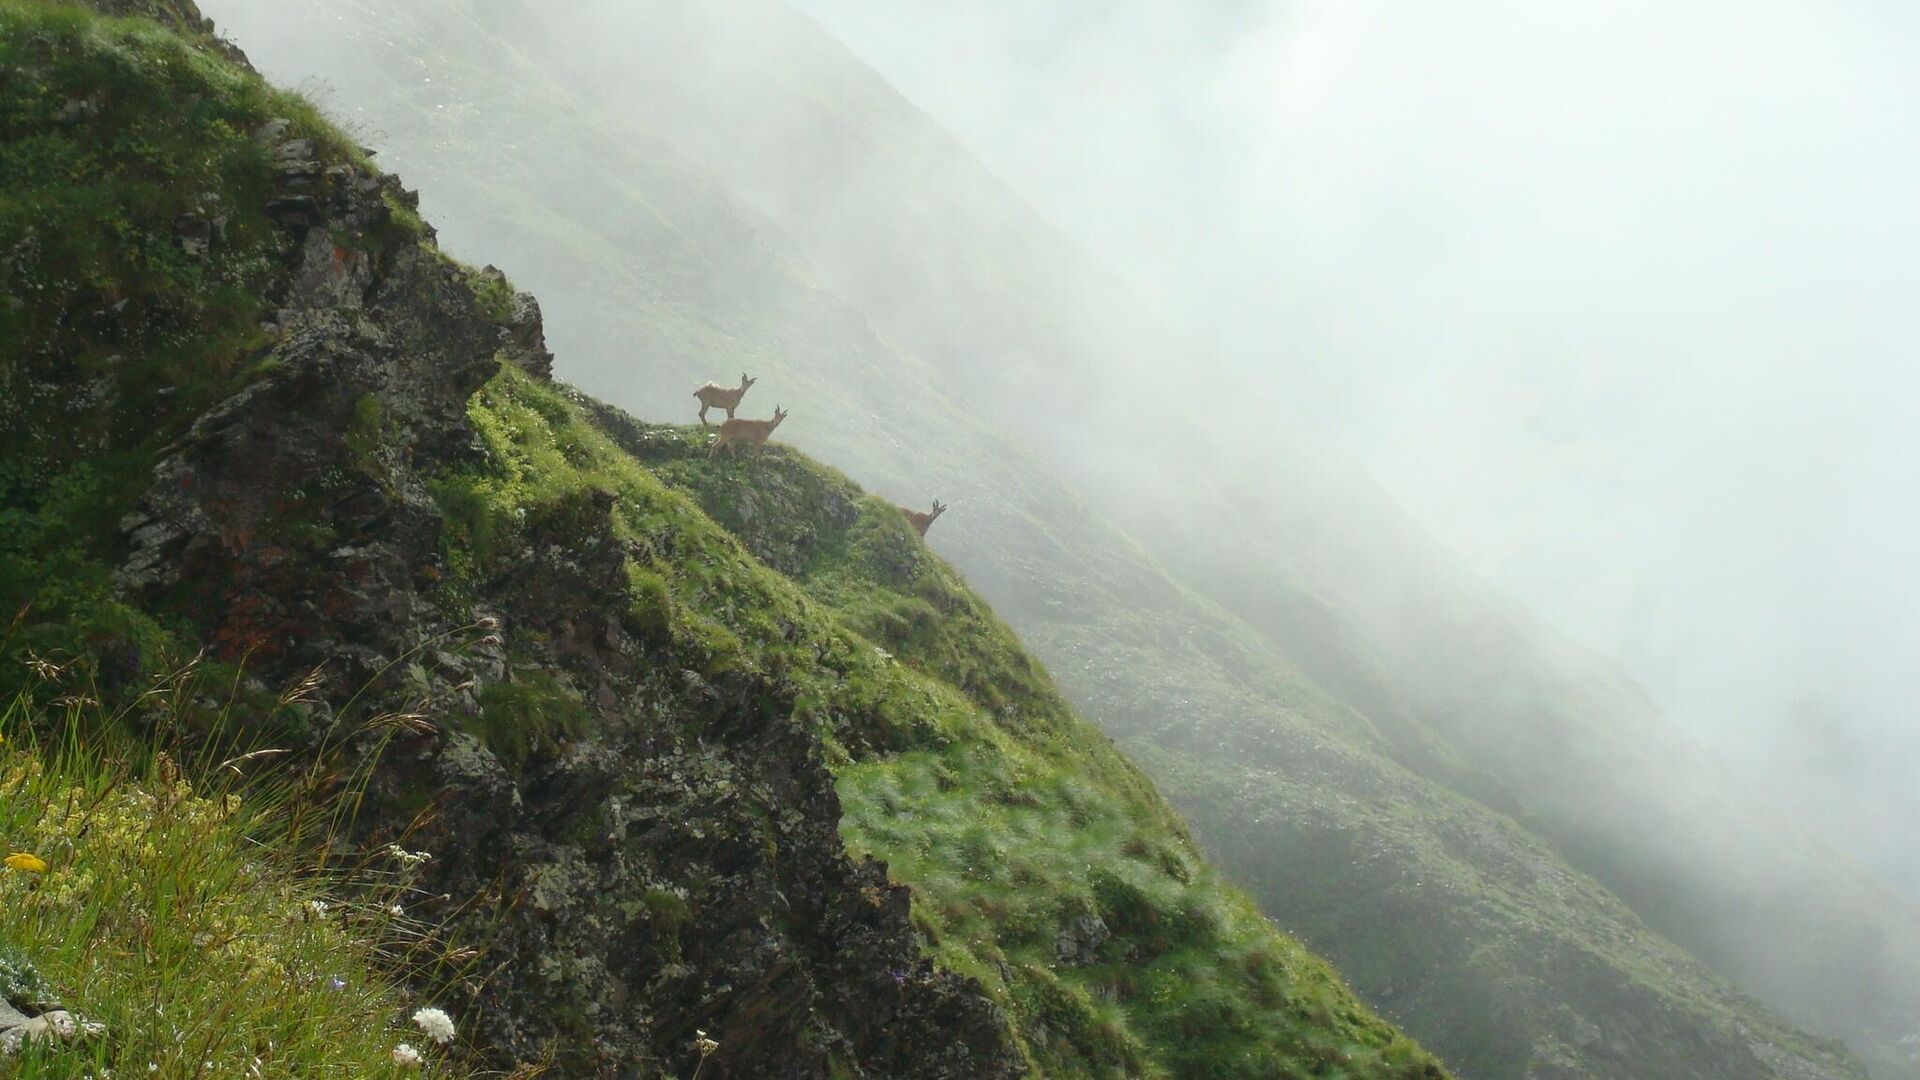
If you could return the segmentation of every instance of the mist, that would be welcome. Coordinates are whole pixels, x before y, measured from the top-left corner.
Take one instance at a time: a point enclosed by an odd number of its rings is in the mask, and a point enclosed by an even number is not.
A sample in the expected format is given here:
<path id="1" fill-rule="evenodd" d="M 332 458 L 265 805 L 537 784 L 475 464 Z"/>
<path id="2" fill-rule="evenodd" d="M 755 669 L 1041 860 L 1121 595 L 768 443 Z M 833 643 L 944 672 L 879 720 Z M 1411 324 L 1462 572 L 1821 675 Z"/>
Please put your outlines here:
<path id="1" fill-rule="evenodd" d="M 1912 129 L 1918 16 L 1886 7 L 1453 5 L 1443 12 L 1372 4 L 890 5 L 850 0 L 451 0 L 394 7 L 369 0 L 207 0 L 204 6 L 271 76 L 316 98 L 411 186 L 449 255 L 498 265 L 541 300 L 559 377 L 650 422 L 691 423 L 689 387 L 747 370 L 762 378 L 747 415 L 789 407 L 779 439 L 901 506 L 952 505 L 928 540 L 1018 632 L 1080 709 L 1166 786 L 1199 838 L 1275 917 L 1389 1003 L 1422 971 L 1480 981 L 1440 997 L 1489 1007 L 1536 975 L 1599 1028 L 1638 1023 L 1549 968 L 1561 945 L 1586 958 L 1635 942 L 1616 974 L 1675 968 L 1647 927 L 1810 1029 L 1841 1036 L 1895 1077 L 1919 1068 L 1920 915 L 1879 886 L 1920 898 L 1913 701 L 1920 586 L 1906 559 L 1920 436 L 1909 436 L 1920 223 Z M 1442 860 L 1521 899 L 1518 910 L 1423 893 L 1422 919 L 1385 928 L 1347 901 L 1388 905 L 1414 860 Z M 1491 1039 L 1584 1039 L 1560 1020 L 1489 1019 L 1485 1040 L 1440 1009 L 1418 1017 L 1466 1055 Z M 1366 965 L 1453 920 L 1448 944 L 1509 949 L 1500 964 Z M 1364 816 L 1401 800 L 1426 802 L 1384 830 Z M 1867 871 L 1809 844 L 1799 821 Z M 1510 837 L 1460 857 L 1461 837 Z M 1398 854 L 1356 862 L 1353 841 Z"/>
<path id="2" fill-rule="evenodd" d="M 1289 3 L 896 5 L 862 0 L 801 0 L 797 5 L 865 60 L 1105 269 L 1115 272 L 1168 336 L 1163 360 L 1114 364 L 1072 390 L 1073 402 L 1106 402 L 1107 430 L 1172 401 L 1216 431 L 1205 461 L 1066 442 L 1051 449 L 1118 493 L 1178 490 L 1196 469 L 1256 475 L 1267 465 L 1258 441 L 1274 431 L 1358 463 L 1417 523 L 1528 612 L 1623 665 L 1665 710 L 1763 795 L 1919 898 L 1920 856 L 1904 839 L 1920 822 L 1920 735 L 1909 714 L 1920 693 L 1920 575 L 1909 557 L 1920 446 L 1908 418 L 1920 401 L 1920 317 L 1909 302 L 1920 282 L 1920 149 L 1910 137 L 1920 110 L 1920 12 L 1895 4 L 1654 5 Z M 440 212 L 456 251 L 484 261 L 512 248 L 492 225 Z M 702 60 L 722 72 L 770 52 L 745 4 L 731 38 Z M 646 17 L 605 2 L 543 7 L 555 33 Z M 858 198 L 842 194 L 836 213 L 820 213 L 814 249 L 858 245 Z M 268 6 L 237 0 L 207 8 L 257 43 L 278 28 Z M 344 77 L 360 61 L 300 44 L 311 62 L 293 81 Z M 794 181 L 789 160 L 765 169 L 766 197 L 819 198 Z M 579 368 L 570 376 L 613 393 L 613 377 Z M 387 158 L 408 172 L 411 150 L 399 139 Z M 681 390 L 633 389 L 649 405 Z"/>
<path id="3" fill-rule="evenodd" d="M 1226 385 L 1245 411 L 1342 451 L 1484 578 L 1545 621 L 1622 663 L 1672 717 L 1762 793 L 1917 897 L 1920 740 L 1912 710 L 1920 695 L 1920 576 L 1911 554 L 1920 508 L 1919 370 L 1920 191 L 1920 12 L 1893 4 L 1206 3 L 1183 5 L 897 5 L 858 0 L 804 0 L 799 4 L 923 107 L 1097 258 L 1118 270 L 1206 359 L 1165 379 Z M 1223 423 L 1250 423 L 1231 405 L 1213 410 Z"/>

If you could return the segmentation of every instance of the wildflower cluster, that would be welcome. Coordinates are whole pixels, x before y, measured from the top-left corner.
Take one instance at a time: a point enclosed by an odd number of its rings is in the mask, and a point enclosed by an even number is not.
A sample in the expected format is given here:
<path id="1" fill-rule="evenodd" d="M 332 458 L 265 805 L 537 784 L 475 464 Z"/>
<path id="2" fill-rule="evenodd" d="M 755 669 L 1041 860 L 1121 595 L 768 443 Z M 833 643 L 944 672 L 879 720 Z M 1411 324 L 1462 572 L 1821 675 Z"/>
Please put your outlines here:
<path id="1" fill-rule="evenodd" d="M 404 869 L 414 869 L 431 860 L 432 854 L 425 852 L 415 852 L 409 851 L 397 844 L 388 844 L 383 851 Z"/>
<path id="2" fill-rule="evenodd" d="M 25 950 L 0 949 L 0 996 L 40 1015 L 0 1014 L 0 1053 L 16 1057 L 25 1074 L 58 1077 L 145 1075 L 156 1077 L 315 1075 L 387 1076 L 426 1064 L 426 1055 L 394 1046 L 395 998 L 372 965 L 374 955 L 395 956 L 393 921 L 402 917 L 397 890 L 361 901 L 319 896 L 263 839 L 276 835 L 270 810 L 234 795 L 196 790 L 174 762 L 159 763 L 148 780 L 86 752 L 48 753 L 21 738 L 24 704 L 0 709 L 0 725 L 16 736 L 0 746 L 0 940 Z M 423 1010 L 416 1021 L 433 1041 L 451 1041 L 454 1025 L 441 1010 Z M 402 868 L 423 865 L 426 853 L 394 852 Z M 262 1030 L 283 1033 L 263 1042 Z"/>
<path id="3" fill-rule="evenodd" d="M 456 1035 L 456 1028 L 448 1014 L 439 1008 L 431 1007 L 424 1007 L 414 1012 L 411 1019 L 427 1037 L 436 1043 L 443 1045 L 450 1043 Z"/>
<path id="4" fill-rule="evenodd" d="M 694 1047 L 699 1054 L 699 1063 L 694 1074 L 694 1080 L 699 1080 L 703 1074 L 708 1060 L 712 1055 L 720 1049 L 720 1044 L 715 1040 L 709 1037 L 705 1030 L 696 1030 L 696 1038 L 694 1042 Z"/>

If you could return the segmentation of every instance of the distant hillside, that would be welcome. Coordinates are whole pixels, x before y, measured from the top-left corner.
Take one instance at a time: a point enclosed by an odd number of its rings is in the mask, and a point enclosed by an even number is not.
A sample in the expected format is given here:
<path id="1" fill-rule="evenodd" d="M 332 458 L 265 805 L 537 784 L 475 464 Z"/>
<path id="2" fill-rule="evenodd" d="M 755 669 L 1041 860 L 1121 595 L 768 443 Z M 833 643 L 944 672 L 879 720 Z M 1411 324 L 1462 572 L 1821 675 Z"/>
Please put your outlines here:
<path id="1" fill-rule="evenodd" d="M 1414 717 L 1500 779 L 1555 848 L 1631 904 L 1647 922 L 1804 1026 L 1845 1036 L 1858 1047 L 1878 1076 L 1913 1076 L 1920 1068 L 1920 912 L 1746 791 L 1721 764 L 1674 729 L 1617 667 L 1572 646 L 1461 578 L 1457 569 L 1422 555 L 1418 537 L 1382 513 L 1383 528 L 1348 534 L 1347 556 L 1363 567 L 1394 567 L 1390 596 L 1369 596 L 1346 587 L 1351 569 L 1324 565 L 1295 570 L 1297 586 L 1278 573 L 1248 574 L 1248 566 L 1275 569 L 1273 553 L 1240 539 L 1280 526 L 1257 508 L 1231 537 L 1210 532 L 1203 547 L 1169 529 L 1167 551 L 1187 551 L 1182 575 L 1288 646 L 1314 678 L 1379 716 Z M 1350 651 L 1312 649 L 1330 616 L 1347 629 Z"/>
<path id="2" fill-rule="evenodd" d="M 527 33 L 520 48 L 549 71 L 577 73 L 571 89 L 644 115 L 642 123 L 709 165 L 743 200 L 778 226 L 823 280 L 872 321 L 882 337 L 931 364 L 958 405 L 1007 431 L 1185 583 L 1245 619 L 1309 678 L 1363 714 L 1394 742 L 1399 760 L 1499 809 L 1518 811 L 1566 857 L 1631 903 L 1653 926 L 1801 1023 L 1852 1041 L 1889 1075 L 1920 1075 L 1920 913 L 1770 811 L 1664 719 L 1616 668 L 1564 644 L 1489 593 L 1360 478 L 1279 437 L 1259 447 L 1259 467 L 1240 470 L 1202 427 L 1182 427 L 1156 397 L 1180 384 L 1127 378 L 1130 371 L 1182 371 L 1181 343 L 1150 318 L 1151 298 L 1137 298 L 1065 243 L 945 133 L 820 30 L 775 0 L 710 4 L 657 0 L 639 5 L 599 5 L 589 17 L 543 20 L 558 49 Z M 1227 464 L 1147 485 L 1165 460 Z M 1130 400 L 1112 388 L 1135 384 L 1162 388 Z M 1464 768 L 1430 766 L 1450 753 Z"/>
<path id="3" fill-rule="evenodd" d="M 761 377 L 746 414 L 793 411 L 780 435 L 916 506 L 936 494 L 954 506 L 931 536 L 1044 659 L 1074 703 L 1139 756 L 1269 913 L 1338 960 L 1367 999 L 1426 1040 L 1469 1077 L 1858 1076 L 1843 1052 L 1792 1031 L 1642 923 L 1635 913 L 1512 819 L 1521 801 L 1413 710 L 1358 712 L 1322 691 L 1277 639 L 1185 586 L 1062 481 L 1039 423 L 1003 436 L 988 420 L 1026 375 L 992 349 L 912 347 L 948 333 L 956 343 L 1059 316 L 1072 349 L 1083 348 L 1071 305 L 1004 311 L 984 298 L 1024 304 L 1032 258 L 1072 265 L 1047 236 L 992 236 L 1032 218 L 998 194 L 987 207 L 899 209 L 938 189 L 901 182 L 867 192 L 862 230 L 922 293 L 902 308 L 862 293 L 891 270 L 846 268 L 806 239 L 826 219 L 786 221 L 752 160 L 722 161 L 732 111 L 760 111 L 802 146 L 873 145 L 864 120 L 876 108 L 889 126 L 921 119 L 814 28 L 776 6 L 651 4 L 579 9 L 637 21 L 651 36 L 629 37 L 633 22 L 571 24 L 581 36 L 554 39 L 549 15 L 514 3 L 443 1 L 396 10 L 367 2 L 219 8 L 267 66 L 289 79 L 325 79 L 331 109 L 389 145 L 388 160 L 426 183 L 429 207 L 457 250 L 483 250 L 542 291 L 566 375 L 636 413 L 691 416 L 691 386 L 747 370 Z M 797 59 L 679 82 L 712 47 L 713 19 L 747 13 Z M 1371 646 L 1343 609 L 1323 602 L 1322 648 L 1366 662 Z M 610 54 L 643 75 L 632 84 L 583 88 L 575 79 Z M 960 276 L 950 321 L 909 326 L 934 308 L 932 271 Z M 1115 461 L 1193 436 L 1149 429 L 1114 445 Z M 930 136 L 909 145 L 934 148 L 915 174 L 931 178 L 952 141 Z M 822 149 L 818 167 L 829 170 L 850 157 Z M 999 284 L 966 276 L 983 259 Z M 1105 490 L 1087 486 L 1110 514 L 1118 509 Z M 948 170 L 987 183 L 976 167 Z"/>

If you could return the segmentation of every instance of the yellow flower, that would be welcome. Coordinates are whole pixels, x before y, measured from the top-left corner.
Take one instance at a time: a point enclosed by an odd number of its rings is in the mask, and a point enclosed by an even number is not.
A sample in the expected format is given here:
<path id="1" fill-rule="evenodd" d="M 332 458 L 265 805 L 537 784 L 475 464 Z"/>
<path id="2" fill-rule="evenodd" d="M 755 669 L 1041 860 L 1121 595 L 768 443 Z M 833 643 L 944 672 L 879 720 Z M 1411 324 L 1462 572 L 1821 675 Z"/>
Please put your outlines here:
<path id="1" fill-rule="evenodd" d="M 34 873 L 45 873 L 48 869 L 48 864 L 42 859 L 32 854 L 16 852 L 7 856 L 4 860 L 4 864 L 11 869 Z"/>

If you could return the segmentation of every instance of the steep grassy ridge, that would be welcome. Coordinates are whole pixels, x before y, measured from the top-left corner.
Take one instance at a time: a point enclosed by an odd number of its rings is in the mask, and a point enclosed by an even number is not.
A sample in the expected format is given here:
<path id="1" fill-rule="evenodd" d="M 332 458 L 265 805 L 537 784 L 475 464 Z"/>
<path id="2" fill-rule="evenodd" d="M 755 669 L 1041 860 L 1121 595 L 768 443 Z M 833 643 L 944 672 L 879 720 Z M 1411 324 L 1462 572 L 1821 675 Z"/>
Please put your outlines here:
<path id="1" fill-rule="evenodd" d="M 9 279 L 6 438 L 0 441 L 10 659 L 53 654 L 142 730 L 150 675 L 203 648 L 230 689 L 224 702 L 190 693 L 168 725 L 192 752 L 215 720 L 300 762 L 337 750 L 365 781 L 353 841 L 414 837 L 427 848 L 418 913 L 479 950 L 448 1000 L 481 1061 L 577 1075 L 752 1077 L 1444 1077 L 1444 1072 L 1212 873 L 1148 782 L 1070 711 L 1004 626 L 885 507 L 780 449 L 708 468 L 700 433 L 652 432 L 546 381 L 538 308 L 495 275 L 441 257 L 403 188 L 297 101 L 274 93 L 204 36 L 189 4 L 155 9 L 192 36 L 52 5 L 2 2 L 0 144 Z M 198 804 L 163 781 L 157 794 L 89 788 L 98 843 L 127 841 L 141 807 L 169 805 L 208 851 L 149 834 L 164 867 L 143 944 L 175 972 L 201 971 L 200 997 L 161 981 L 159 1010 L 198 1009 L 189 1034 L 243 1018 L 253 1026 L 181 1045 L 224 1057 L 229 1037 L 251 1039 L 266 1068 L 383 1070 L 352 1037 L 329 1059 L 310 1049 L 356 1015 L 344 1005 L 286 1018 L 334 989 L 312 968 L 329 932 L 317 921 L 274 928 L 300 892 L 218 856 L 242 836 L 272 842 L 224 803 Z M 74 873 L 18 906 L 52 971 L 79 978 L 107 926 L 74 921 L 56 950 L 39 901 L 60 905 L 88 880 Z M 54 844 L 56 785 L 23 763 L 5 808 L 15 832 Z M 762 506 L 759 531 L 726 532 L 680 487 L 698 476 Z M 101 1062 L 157 1053 L 143 1026 L 112 1013 Z M 185 941 L 247 969 L 186 965 Z M 237 988 L 254 1012 L 222 1013 L 218 995 Z M 372 953 L 343 950 L 351 987 Z M 297 701 L 266 688 L 304 672 Z"/>
<path id="2" fill-rule="evenodd" d="M 853 304 L 826 290 L 781 229 L 739 207 L 725 185 L 660 136 L 651 114 L 671 108 L 726 108 L 730 101 L 631 98 L 608 109 L 570 94 L 562 72 L 541 67 L 540 16 L 515 4 L 425 4 L 404 9 L 353 2 L 285 4 L 269 20 L 231 9 L 256 52 L 295 77 L 325 74 L 341 112 L 365 128 L 399 136 L 392 157 L 431 182 L 451 237 L 505 259 L 525 281 L 543 282 L 564 364 L 578 382 L 639 412 L 692 417 L 690 387 L 747 368 L 762 379 L 745 401 L 745 415 L 765 416 L 777 402 L 794 413 L 778 434 L 915 505 L 934 494 L 954 505 L 932 537 L 1046 662 L 1071 700 L 1150 767 L 1272 915 L 1350 967 L 1362 993 L 1473 1077 L 1856 1076 L 1845 1056 L 1789 1030 L 1648 929 L 1623 904 L 1565 864 L 1503 812 L 1516 803 L 1415 717 L 1361 715 L 1321 692 L 1270 639 L 1171 580 L 1152 558 L 944 390 L 942 370 L 894 348 Z M 912 603 L 837 587 L 833 544 L 860 519 L 816 530 L 823 561 L 769 532 L 782 517 L 756 508 L 798 501 L 753 486 L 729 496 L 697 462 L 655 452 L 648 459 L 815 595 L 880 636 L 915 633 L 925 614 Z M 836 98 L 808 99 L 835 116 Z"/>
<path id="3" fill-rule="evenodd" d="M 1173 791 L 1216 821 L 1239 826 L 1207 838 L 1288 914 L 1289 925 L 1335 947 L 1343 965 L 1366 975 L 1396 1013 L 1441 1021 L 1439 1039 L 1488 1069 L 1556 1075 L 1650 1075 L 1649 1069 L 1728 1078 L 1819 1070 L 1851 1075 L 1844 1052 L 1782 1026 L 1642 925 L 1618 900 L 1553 857 L 1518 828 L 1379 760 L 1382 744 L 1357 718 L 1309 698 L 1299 706 L 1330 716 L 1319 724 L 1283 721 L 1250 699 L 1237 742 L 1205 744 L 1210 732 L 1180 727 L 1190 686 L 1163 682 L 1157 698 L 1107 697 L 1108 716 L 1155 733 L 1127 743 Z M 670 429 L 620 425 L 616 415 L 610 428 L 666 481 L 696 494 L 711 515 L 890 650 L 930 653 L 965 687 L 978 661 L 954 655 L 929 607 L 945 610 L 936 590 L 849 586 L 848 566 L 877 567 L 861 577 L 898 577 L 905 521 L 889 506 L 849 512 L 845 481 L 782 457 L 745 466 L 709 464 Z M 1109 672 L 1156 653 L 1161 636 L 1198 637 L 1219 662 L 1232 662 L 1235 648 L 1217 627 L 1132 621 L 1117 611 L 1090 613 L 1107 631 L 1095 637 L 1078 628 L 1090 612 L 1048 605 L 1073 631 L 1077 674 Z M 1623 1034 L 1594 1021 L 1599 1016 L 1634 1029 Z"/>
<path id="4" fill-rule="evenodd" d="M 561 48 L 542 52 L 536 35 L 522 47 L 552 71 L 590 73 L 574 89 L 649 115 L 647 123 L 702 159 L 788 236 L 826 284 L 866 314 L 883 337 L 928 361 L 955 402 L 1035 446 L 1044 464 L 1187 584 L 1245 620 L 1320 685 L 1393 738 L 1402 762 L 1498 809 L 1522 811 L 1539 834 L 1668 936 L 1797 1023 L 1846 1039 L 1888 1076 L 1920 1076 L 1920 911 L 1786 821 L 1675 728 L 1615 666 L 1573 647 L 1497 598 L 1366 482 L 1279 438 L 1208 451 L 1207 420 L 1184 421 L 1157 396 L 1183 392 L 1185 341 L 1153 324 L 1150 296 L 1136 299 L 1052 231 L 951 138 L 812 24 L 775 0 L 650 0 L 552 24 Z M 1168 474 L 1167 461 L 1195 462 L 1190 474 Z"/>
<path id="5" fill-rule="evenodd" d="M 743 200 L 784 232 L 823 282 L 858 308 L 886 340 L 927 361 L 956 403 L 1035 446 L 1045 465 L 1191 586 L 1244 619 L 1317 682 L 1393 738 L 1402 762 L 1500 810 L 1522 810 L 1543 837 L 1670 937 L 1798 1023 L 1847 1039 L 1888 1076 L 1920 1076 L 1920 912 L 1770 809 L 1681 734 L 1615 666 L 1572 647 L 1492 594 L 1364 480 L 1280 439 L 1208 451 L 1206 421 L 1184 422 L 1157 395 L 1180 392 L 1186 341 L 1154 325 L 1151 296 L 1135 298 L 1053 231 L 955 141 L 812 23 L 778 0 L 644 0 L 555 21 L 502 1 L 482 8 L 531 59 L 586 99 L 639 114 L 646 125 L 710 165 Z M 1167 461 L 1206 463 L 1189 475 L 1167 475 Z"/>
<path id="6" fill-rule="evenodd" d="M 509 368 L 475 399 L 473 417 L 499 469 L 442 481 L 466 537 L 487 536 L 530 509 L 596 489 L 613 492 L 616 533 L 649 554 L 629 568 L 648 617 L 706 645 L 709 665 L 777 672 L 794 684 L 796 715 L 815 725 L 834 758 L 850 847 L 886 858 L 894 878 L 914 888 L 915 922 L 940 966 L 975 977 L 1012 1017 L 1036 1076 L 1439 1076 L 1429 1058 L 1358 1004 L 1325 966 L 1279 934 L 1207 866 L 1149 782 L 1068 708 L 1007 628 L 911 532 L 898 512 L 828 471 L 778 447 L 708 464 L 706 431 L 642 427 L 609 408 L 537 383 Z M 764 566 L 750 560 L 673 488 L 699 492 Z M 878 726 L 850 727 L 848 718 L 877 709 Z"/>
<path id="7" fill-rule="evenodd" d="M 373 768 L 355 838 L 372 844 L 417 832 L 433 848 L 417 918 L 453 926 L 488 958 L 446 1006 L 476 1031 L 475 1052 L 507 1068 L 550 1061 L 577 1075 L 687 1076 L 707 1056 L 708 1075 L 1009 1075 L 1018 1060 L 989 1004 L 961 980 L 916 962 L 906 906 L 873 867 L 846 859 L 828 775 L 765 683 L 641 684 L 640 645 L 608 621 L 602 584 L 579 575 L 621 566 L 543 561 L 513 532 L 516 574 L 426 596 L 461 570 L 436 554 L 445 525 L 423 480 L 474 447 L 466 405 L 504 357 L 540 370 L 538 309 L 497 278 L 452 265 L 434 249 L 405 192 L 299 101 L 275 93 L 206 40 L 54 5 L 5 3 L 0 121 L 8 281 L 0 513 L 5 518 L 6 680 L 30 651 L 57 659 L 107 702 L 147 702 L 148 678 L 205 649 L 223 677 L 240 734 L 306 761 L 329 745 Z M 606 527 L 591 502 L 535 515 L 579 553 Z M 529 629 L 567 618 L 597 620 L 595 647 L 560 655 Z M 679 777 L 726 773 L 753 791 L 709 802 Z M 700 735 L 637 728 L 625 710 L 701 718 Z M 173 726 L 189 747 L 219 712 L 193 695 Z M 662 807 L 673 827 L 626 839 L 624 814 Z M 216 984 L 157 1003 L 162 1008 L 220 1004 Z M 311 952 L 297 929 L 248 958 Z M 18 813 L 57 822 L 36 788 L 22 787 Z M 473 615 L 474 602 L 498 604 L 485 623 L 515 635 L 511 651 Z M 145 1025 L 128 1023 L 106 1033 L 131 1054 Z M 188 1034 L 255 1014 L 181 1018 Z M 292 1052 L 333 1030 L 323 1009 Z M 304 683 L 303 701 L 276 703 L 269 687 Z M 186 894 L 210 901 L 233 880 L 214 878 Z M 699 1022 L 726 1038 L 716 1051 L 693 1040 Z M 175 948 L 174 926 L 147 942 Z M 610 933 L 635 940 L 609 954 Z"/>
<path id="8" fill-rule="evenodd" d="M 9 3 L 0 12 L 0 200 L 0 343 L 0 600 L 9 617 L 31 600 L 39 617 L 12 640 L 14 648 L 76 651 L 108 640 L 123 643 L 122 656 L 152 650 L 164 639 L 162 628 L 115 596 L 110 575 L 113 526 L 148 482 L 159 451 L 205 409 L 257 377 L 267 303 L 262 293 L 291 244 L 265 213 L 273 176 L 272 152 L 250 136 L 273 118 L 289 118 L 288 137 L 313 140 L 343 158 L 356 153 L 305 103 L 270 88 L 143 19 L 107 20 L 55 4 Z M 0 672 L 0 686 L 17 685 L 21 672 Z"/>

